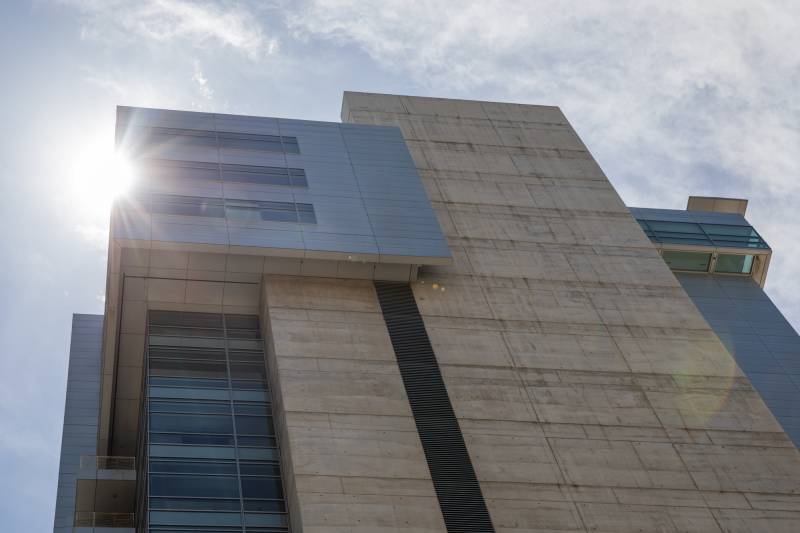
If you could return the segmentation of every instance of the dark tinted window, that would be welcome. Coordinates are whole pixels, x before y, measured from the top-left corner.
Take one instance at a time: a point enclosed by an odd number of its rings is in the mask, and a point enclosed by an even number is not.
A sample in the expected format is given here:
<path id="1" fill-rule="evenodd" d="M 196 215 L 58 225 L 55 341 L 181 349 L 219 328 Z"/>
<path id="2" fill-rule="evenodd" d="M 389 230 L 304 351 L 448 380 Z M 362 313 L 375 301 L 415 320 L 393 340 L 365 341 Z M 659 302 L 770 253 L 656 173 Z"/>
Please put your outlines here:
<path id="1" fill-rule="evenodd" d="M 689 271 L 700 271 L 704 272 L 708 270 L 711 257 L 711 253 L 674 251 L 665 250 L 662 254 L 663 259 L 672 270 Z"/>
<path id="2" fill-rule="evenodd" d="M 305 203 L 279 202 L 257 202 L 241 200 L 224 200 L 216 198 L 187 197 L 167 195 L 152 195 L 152 200 L 149 205 L 152 213 L 188 216 L 197 216 L 223 218 L 227 216 L 230 220 L 259 221 L 257 220 L 287 222 L 316 223 L 313 205 Z M 143 202 L 141 206 L 146 206 L 147 202 Z"/>
<path id="3" fill-rule="evenodd" d="M 214 131 L 155 127 L 144 129 L 142 137 L 144 144 L 152 146 L 163 146 L 167 147 L 172 146 L 178 147 L 183 146 L 194 146 L 217 147 L 215 132 Z"/>
<path id="4" fill-rule="evenodd" d="M 151 399 L 149 402 L 149 410 L 153 413 L 192 413 L 215 414 L 230 414 L 230 404 L 227 402 L 201 401 L 175 401 L 155 400 Z"/>
<path id="5" fill-rule="evenodd" d="M 316 223 L 316 219 L 313 206 L 313 204 L 299 203 L 295 205 L 297 205 L 298 215 L 298 221 L 302 223 Z"/>
<path id="6" fill-rule="evenodd" d="M 221 349 L 207 348 L 151 346 L 148 349 L 148 356 L 152 358 L 170 358 L 181 359 L 204 360 L 212 360 L 225 361 L 225 351 Z M 209 330 L 215 332 L 219 331 L 221 336 L 221 330 Z"/>
<path id="7" fill-rule="evenodd" d="M 269 151 L 282 152 L 284 151 L 281 140 L 279 136 L 224 132 L 218 132 L 219 144 L 220 148 L 237 149 L 260 151 Z"/>
<path id="8" fill-rule="evenodd" d="M 719 254 L 717 260 L 715 267 L 715 272 L 728 273 L 751 274 L 754 259 L 754 255 L 723 254 Z"/>
<path id="9" fill-rule="evenodd" d="M 296 137 L 283 137 L 283 146 L 286 153 L 298 154 L 300 153 L 298 141 L 297 141 Z"/>
<path id="10" fill-rule="evenodd" d="M 217 217 L 224 218 L 225 214 L 222 200 L 218 199 L 194 197 L 188 197 L 168 195 L 153 195 L 150 205 L 151 212 L 154 213 L 175 215 L 192 216 Z"/>
<path id="11" fill-rule="evenodd" d="M 278 465 L 273 463 L 240 462 L 240 470 L 242 475 L 248 475 L 269 476 L 280 477 L 280 469 Z"/>
<path id="12" fill-rule="evenodd" d="M 237 442 L 239 447 L 276 448 L 276 442 L 274 437 L 257 436 L 237 436 Z"/>
<path id="13" fill-rule="evenodd" d="M 225 324 L 228 329 L 248 329 L 257 330 L 260 328 L 258 317 L 250 315 L 225 315 Z"/>
<path id="14" fill-rule="evenodd" d="M 236 415 L 236 426 L 237 434 L 246 435 L 274 435 L 274 429 L 271 417 L 248 416 Z"/>
<path id="15" fill-rule="evenodd" d="M 158 444 L 196 445 L 205 446 L 234 446 L 234 439 L 232 435 L 218 435 L 196 434 L 162 433 L 151 433 L 149 438 L 151 443 Z"/>
<path id="16" fill-rule="evenodd" d="M 207 130 L 201 130 L 157 127 L 141 128 L 138 132 L 140 148 L 163 146 L 168 147 L 195 146 L 216 147 L 234 149 L 283 152 L 295 154 L 299 154 L 299 145 L 296 137 L 290 136 L 265 135 L 233 132 L 219 132 Z"/>
<path id="17" fill-rule="evenodd" d="M 140 167 L 141 174 L 146 178 L 150 178 L 159 180 L 175 178 L 216 180 L 219 179 L 219 165 L 216 163 L 161 159 L 151 159 L 143 161 Z"/>
<path id="18" fill-rule="evenodd" d="M 238 484 L 235 476 L 164 475 L 151 473 L 149 491 L 152 496 L 177 496 L 198 497 L 239 498 Z"/>
<path id="19" fill-rule="evenodd" d="M 244 500 L 244 508 L 246 511 L 267 512 L 285 512 L 285 505 L 283 500 Z M 260 531 L 267 532 L 277 531 L 275 530 L 256 530 L 248 528 L 247 533 Z"/>
<path id="20" fill-rule="evenodd" d="M 297 222 L 297 217 L 295 204 L 291 203 L 277 202 L 263 202 L 261 208 L 261 216 L 264 221 L 276 221 Z"/>
<path id="21" fill-rule="evenodd" d="M 239 389 L 243 390 L 252 389 L 262 389 L 266 390 L 267 386 L 266 382 L 263 380 L 249 380 L 235 379 L 231 381 L 231 385 L 233 389 Z"/>
<path id="22" fill-rule="evenodd" d="M 173 377 L 151 376 L 148 381 L 150 385 L 176 387 L 210 388 L 227 388 L 228 382 L 224 379 L 198 378 L 181 378 Z"/>
<path id="23" fill-rule="evenodd" d="M 155 432 L 198 433 L 232 433 L 233 431 L 231 416 L 201 415 L 154 413 L 150 415 L 150 431 Z"/>
<path id="24" fill-rule="evenodd" d="M 230 367 L 231 377 L 234 379 L 257 379 L 266 380 L 266 370 L 263 361 L 261 362 L 250 363 L 240 362 L 231 362 Z"/>
<path id="25" fill-rule="evenodd" d="M 296 187 L 307 187 L 308 184 L 305 172 L 303 169 L 290 168 L 289 171 L 291 178 L 292 185 Z"/>
<path id="26" fill-rule="evenodd" d="M 183 510 L 194 510 L 211 511 L 215 510 L 232 511 L 238 511 L 241 507 L 240 499 L 230 499 L 208 498 L 197 499 L 187 498 L 171 498 L 153 497 L 149 499 L 149 509 L 156 509 Z M 171 529 L 170 531 L 187 531 L 184 529 Z M 197 530 L 188 530 L 201 532 L 210 530 L 204 529 Z M 155 531 L 151 528 L 150 531 Z"/>
<path id="27" fill-rule="evenodd" d="M 223 180 L 227 181 L 251 183 L 256 183 L 272 185 L 292 185 L 288 168 L 274 167 L 264 167 L 244 165 L 239 165 L 223 164 L 221 167 L 221 175 Z"/>
<path id="28" fill-rule="evenodd" d="M 150 376 L 198 377 L 221 378 L 227 377 L 227 366 L 224 361 L 217 362 L 213 361 L 196 361 L 185 359 L 155 359 L 151 357 L 149 365 Z"/>
<path id="29" fill-rule="evenodd" d="M 234 402 L 234 412 L 237 414 L 262 415 L 265 416 L 269 413 L 269 407 L 267 404 L 259 403 L 250 403 Z"/>
<path id="30" fill-rule="evenodd" d="M 225 474 L 236 475 L 236 466 L 234 462 L 216 462 L 182 461 L 158 460 L 151 459 L 149 463 L 150 472 L 159 473 L 187 473 L 210 474 Z"/>
<path id="31" fill-rule="evenodd" d="M 242 476 L 241 480 L 242 486 L 242 494 L 243 498 L 272 499 L 279 499 L 283 497 L 281 484 L 279 479 L 267 477 L 256 477 Z"/>

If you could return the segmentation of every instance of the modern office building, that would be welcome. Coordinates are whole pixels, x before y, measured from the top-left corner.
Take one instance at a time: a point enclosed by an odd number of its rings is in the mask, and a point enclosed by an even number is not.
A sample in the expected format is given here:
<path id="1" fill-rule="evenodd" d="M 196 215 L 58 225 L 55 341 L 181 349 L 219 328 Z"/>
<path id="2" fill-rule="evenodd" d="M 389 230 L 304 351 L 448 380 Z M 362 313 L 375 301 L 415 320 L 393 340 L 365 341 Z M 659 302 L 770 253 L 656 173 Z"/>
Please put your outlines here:
<path id="1" fill-rule="evenodd" d="M 105 315 L 74 317 L 55 524 L 55 532 L 268 532 L 339 533 L 530 532 L 793 533 L 800 530 L 800 478 L 799 429 L 800 339 L 762 291 L 771 250 L 744 218 L 744 201 L 692 197 L 687 211 L 628 209 L 558 108 L 552 107 L 345 92 L 341 124 L 122 107 L 117 112 L 117 143 L 138 168 L 135 189 L 116 202 L 111 219 Z"/>
<path id="2" fill-rule="evenodd" d="M 686 211 L 658 209 L 631 208 L 631 211 L 701 313 L 738 364 L 796 446 L 800 446 L 800 338 L 763 290 L 771 256 L 771 249 L 744 217 L 748 201 L 736 199 L 690 197 Z"/>

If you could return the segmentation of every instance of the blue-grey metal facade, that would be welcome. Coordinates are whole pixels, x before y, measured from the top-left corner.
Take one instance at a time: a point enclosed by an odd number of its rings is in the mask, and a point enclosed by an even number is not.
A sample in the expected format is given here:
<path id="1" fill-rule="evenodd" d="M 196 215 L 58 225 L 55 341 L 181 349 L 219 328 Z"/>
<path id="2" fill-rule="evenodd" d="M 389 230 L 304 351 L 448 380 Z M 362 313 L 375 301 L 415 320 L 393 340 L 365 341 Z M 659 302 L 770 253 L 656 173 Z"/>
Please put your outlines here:
<path id="1" fill-rule="evenodd" d="M 82 455 L 96 455 L 100 393 L 103 315 L 74 314 L 73 317 L 63 429 L 54 526 L 54 533 L 72 533 L 75 510 L 75 498 L 76 482 Z"/>
<path id="2" fill-rule="evenodd" d="M 757 390 L 796 446 L 800 447 L 800 337 L 758 284 L 747 276 L 676 273 L 677 278 L 710 325 Z"/>
<path id="3" fill-rule="evenodd" d="M 676 271 L 676 276 L 694 303 L 741 368 L 796 446 L 800 446 L 800 337 L 759 285 L 749 274 L 692 273 Z M 688 251 L 693 246 L 724 248 L 753 249 L 754 253 L 770 250 L 768 246 L 741 214 L 642 208 L 630 208 L 631 212 L 654 242 L 686 246 Z"/>
<path id="4" fill-rule="evenodd" d="M 333 123 L 120 107 L 117 120 L 117 142 L 135 158 L 141 176 L 128 209 L 116 209 L 111 236 L 120 240 L 155 241 L 218 245 L 235 250 L 272 249 L 285 250 L 270 254 L 298 257 L 320 257 L 312 254 L 332 253 L 372 262 L 394 262 L 401 257 L 421 259 L 400 261 L 423 264 L 430 258 L 447 260 L 451 255 L 400 130 L 395 127 Z M 313 206 L 315 221 L 306 223 L 255 216 L 231 216 L 232 210 L 276 207 L 274 203 Z M 155 212 L 147 207 L 166 198 L 184 197 L 209 204 L 217 215 L 224 206 L 225 216 L 186 216 L 185 211 Z M 275 184 L 255 179 L 258 169 L 290 169 L 304 172 L 302 183 Z M 174 170 L 176 162 L 204 163 L 208 168 Z M 157 177 L 149 179 L 153 167 L 158 168 Z M 243 179 L 244 170 L 251 173 Z"/>

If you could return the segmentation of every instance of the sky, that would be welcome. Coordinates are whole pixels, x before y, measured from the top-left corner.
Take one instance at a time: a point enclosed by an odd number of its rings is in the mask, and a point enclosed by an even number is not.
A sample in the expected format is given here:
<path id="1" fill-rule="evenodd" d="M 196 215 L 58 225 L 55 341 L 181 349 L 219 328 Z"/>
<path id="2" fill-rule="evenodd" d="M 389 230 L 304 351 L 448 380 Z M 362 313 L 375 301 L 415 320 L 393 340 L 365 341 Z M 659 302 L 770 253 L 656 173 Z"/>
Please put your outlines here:
<path id="1" fill-rule="evenodd" d="M 48 531 L 52 526 L 72 312 L 102 313 L 109 211 L 103 176 L 113 145 L 115 105 L 125 105 L 338 121 L 343 90 L 559 105 L 628 205 L 682 209 L 689 194 L 749 198 L 748 217 L 774 250 L 766 290 L 796 328 L 800 325 L 800 282 L 796 260 L 800 246 L 800 48 L 800 3 L 792 0 L 609 0 L 446 1 L 368 0 L 194 0 L 6 0 L 0 3 L 1 124 L 0 161 L 0 418 L 0 530 L 12 532 Z"/>

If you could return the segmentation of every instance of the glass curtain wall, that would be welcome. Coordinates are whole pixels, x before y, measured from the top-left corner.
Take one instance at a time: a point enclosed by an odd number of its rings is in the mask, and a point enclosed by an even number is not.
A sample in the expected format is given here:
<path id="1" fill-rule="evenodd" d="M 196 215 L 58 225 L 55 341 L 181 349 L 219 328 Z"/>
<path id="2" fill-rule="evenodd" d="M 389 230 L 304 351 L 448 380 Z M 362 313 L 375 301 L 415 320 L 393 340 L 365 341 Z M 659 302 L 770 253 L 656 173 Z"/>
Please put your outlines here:
<path id="1" fill-rule="evenodd" d="M 257 316 L 150 311 L 148 322 L 145 393 L 139 456 L 142 469 L 146 471 L 146 484 L 140 492 L 140 532 L 289 532 L 288 521 L 280 473 L 278 451 L 272 417 L 262 341 Z"/>

